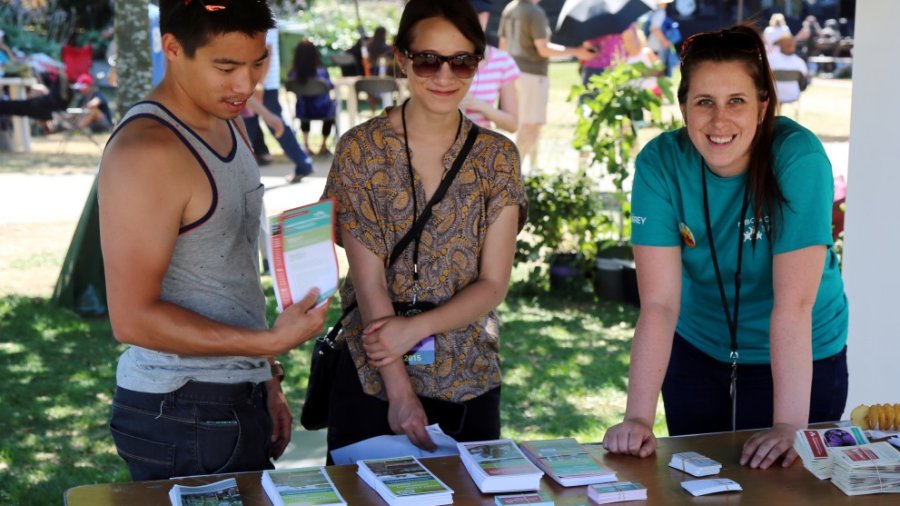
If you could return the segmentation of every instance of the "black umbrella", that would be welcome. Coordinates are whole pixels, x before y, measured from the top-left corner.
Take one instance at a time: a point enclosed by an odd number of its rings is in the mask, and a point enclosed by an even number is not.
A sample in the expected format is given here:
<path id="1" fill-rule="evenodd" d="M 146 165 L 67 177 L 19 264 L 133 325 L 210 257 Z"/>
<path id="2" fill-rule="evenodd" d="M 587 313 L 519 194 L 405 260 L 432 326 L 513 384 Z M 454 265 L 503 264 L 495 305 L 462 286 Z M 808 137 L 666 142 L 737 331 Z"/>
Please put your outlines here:
<path id="1" fill-rule="evenodd" d="M 559 15 L 555 32 L 550 41 L 567 46 L 576 46 L 587 40 L 609 34 L 622 32 L 639 17 L 652 9 L 655 5 L 655 0 L 566 0 Z"/>

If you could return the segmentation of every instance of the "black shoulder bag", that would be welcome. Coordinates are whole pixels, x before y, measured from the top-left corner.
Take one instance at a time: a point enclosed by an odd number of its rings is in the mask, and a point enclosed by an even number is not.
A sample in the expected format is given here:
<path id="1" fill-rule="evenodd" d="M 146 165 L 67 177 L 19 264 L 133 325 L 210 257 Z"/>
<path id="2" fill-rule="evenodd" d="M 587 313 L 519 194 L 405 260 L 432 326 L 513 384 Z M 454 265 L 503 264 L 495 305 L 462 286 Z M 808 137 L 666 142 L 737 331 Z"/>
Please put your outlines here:
<path id="1" fill-rule="evenodd" d="M 340 349 L 347 344 L 337 342 L 337 337 L 342 328 L 343 320 L 358 306 L 357 301 L 354 301 L 344 309 L 339 319 L 326 335 L 317 339 L 312 352 L 310 372 L 305 399 L 301 412 L 300 421 L 302 426 L 308 430 L 317 430 L 327 427 L 327 423 L 331 392 L 337 369 Z M 386 269 L 392 265 L 408 246 L 415 236 L 420 233 L 432 214 L 432 207 L 444 197 L 449 186 L 459 171 L 474 143 L 480 128 L 473 123 L 465 142 L 450 169 L 412 227 L 398 242 L 394 247 L 386 265 Z"/>

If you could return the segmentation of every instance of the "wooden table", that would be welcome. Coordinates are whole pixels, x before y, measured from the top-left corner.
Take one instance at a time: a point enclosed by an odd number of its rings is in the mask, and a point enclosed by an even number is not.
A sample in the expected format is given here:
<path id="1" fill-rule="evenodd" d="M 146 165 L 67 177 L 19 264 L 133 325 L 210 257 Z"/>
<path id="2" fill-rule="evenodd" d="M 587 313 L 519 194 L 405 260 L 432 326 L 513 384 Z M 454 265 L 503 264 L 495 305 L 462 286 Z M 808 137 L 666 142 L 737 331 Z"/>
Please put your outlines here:
<path id="1" fill-rule="evenodd" d="M 24 116 L 10 116 L 13 126 L 14 150 L 25 152 L 30 152 L 30 122 L 28 117 Z M 8 86 L 10 90 L 10 99 L 15 100 L 23 100 L 27 98 L 27 90 L 38 82 L 32 77 L 0 77 L 0 87 Z"/>
<path id="2" fill-rule="evenodd" d="M 894 494 L 886 494 L 849 497 L 828 481 L 820 481 L 803 468 L 799 460 L 788 469 L 754 470 L 738 465 L 742 444 L 753 432 L 741 432 L 667 438 L 660 439 L 658 453 L 646 459 L 604 454 L 601 458 L 602 462 L 617 472 L 619 480 L 639 481 L 648 488 L 648 501 L 624 504 L 671 505 L 709 505 L 734 504 L 777 506 L 827 506 L 837 504 L 875 506 L 898 505 L 900 498 Z M 168 491 L 174 483 L 196 485 L 235 476 L 246 506 L 266 506 L 270 504 L 260 486 L 260 472 L 245 473 L 163 481 L 87 485 L 70 488 L 65 495 L 65 504 L 69 506 L 97 506 L 168 505 Z M 743 492 L 720 494 L 694 498 L 680 487 L 680 481 L 696 479 L 666 466 L 671 454 L 691 449 L 723 463 L 723 468 L 718 477 L 730 478 L 742 485 Z M 457 456 L 421 460 L 423 464 L 454 490 L 454 505 L 494 506 L 493 495 L 481 495 Z M 374 491 L 356 476 L 356 466 L 329 466 L 327 470 L 349 506 L 385 504 Z M 545 476 L 540 488 L 553 497 L 557 506 L 588 505 L 585 486 L 561 488 Z"/>

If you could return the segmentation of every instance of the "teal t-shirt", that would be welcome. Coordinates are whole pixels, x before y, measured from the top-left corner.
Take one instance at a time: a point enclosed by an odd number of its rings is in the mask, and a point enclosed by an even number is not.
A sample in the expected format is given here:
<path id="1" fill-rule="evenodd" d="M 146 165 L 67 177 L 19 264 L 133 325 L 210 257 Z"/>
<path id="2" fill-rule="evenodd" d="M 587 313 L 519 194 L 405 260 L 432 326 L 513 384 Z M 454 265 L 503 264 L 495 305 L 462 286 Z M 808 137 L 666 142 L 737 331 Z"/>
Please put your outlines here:
<path id="1" fill-rule="evenodd" d="M 833 197 L 833 179 L 831 165 L 820 142 L 813 133 L 787 118 L 779 117 L 776 121 L 771 153 L 777 181 L 786 200 L 774 234 L 768 234 L 771 218 L 765 215 L 758 231 L 750 208 L 744 218 L 740 217 L 747 175 L 723 178 L 704 168 L 702 158 L 683 130 L 666 132 L 651 141 L 637 156 L 632 198 L 632 243 L 646 246 L 680 246 L 682 250 L 682 288 L 681 307 L 676 332 L 713 359 L 730 362 L 730 338 L 708 243 L 704 214 L 701 170 L 706 170 L 711 225 L 717 257 L 729 304 L 729 311 L 733 311 L 734 287 L 739 233 L 743 244 L 743 265 L 737 340 L 740 363 L 770 363 L 769 323 L 774 300 L 772 271 L 774 255 L 814 245 L 828 245 L 826 260 L 812 315 L 813 360 L 829 357 L 841 351 L 847 341 L 848 307 L 837 259 L 833 251 L 831 213 Z"/>

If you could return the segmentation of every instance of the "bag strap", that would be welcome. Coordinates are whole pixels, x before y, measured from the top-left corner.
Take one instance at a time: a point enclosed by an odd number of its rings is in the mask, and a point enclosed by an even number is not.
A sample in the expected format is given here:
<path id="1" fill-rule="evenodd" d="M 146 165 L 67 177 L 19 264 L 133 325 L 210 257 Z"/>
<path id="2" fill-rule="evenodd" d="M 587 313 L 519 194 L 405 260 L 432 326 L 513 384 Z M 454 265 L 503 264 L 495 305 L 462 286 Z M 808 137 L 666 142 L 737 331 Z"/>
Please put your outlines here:
<path id="1" fill-rule="evenodd" d="M 385 268 L 392 266 L 417 234 L 422 231 L 430 218 L 432 213 L 432 207 L 443 199 L 450 185 L 455 178 L 473 146 L 480 130 L 478 124 L 472 123 L 464 144 L 451 167 L 430 199 L 413 225 L 395 245 Z M 337 321 L 326 336 L 318 339 L 333 349 L 337 335 L 342 328 L 342 321 L 359 305 L 355 299 L 351 304 L 346 307 Z"/>

